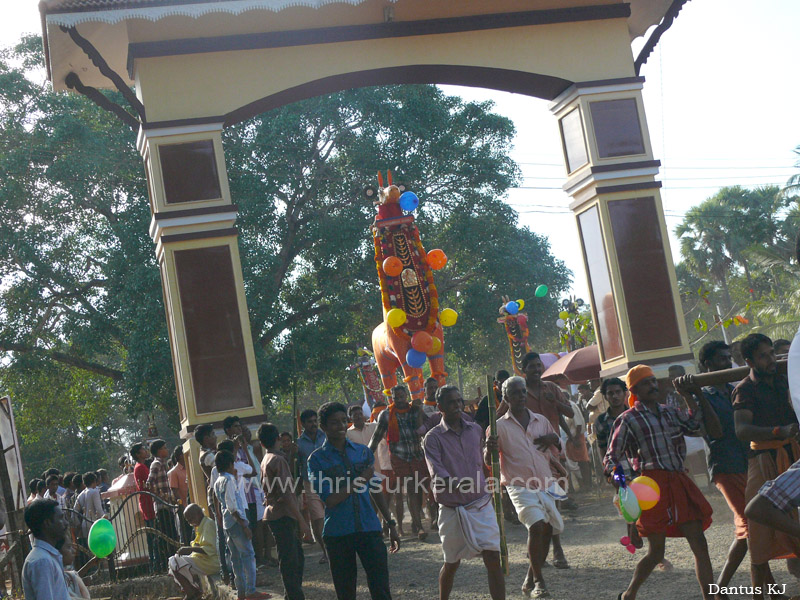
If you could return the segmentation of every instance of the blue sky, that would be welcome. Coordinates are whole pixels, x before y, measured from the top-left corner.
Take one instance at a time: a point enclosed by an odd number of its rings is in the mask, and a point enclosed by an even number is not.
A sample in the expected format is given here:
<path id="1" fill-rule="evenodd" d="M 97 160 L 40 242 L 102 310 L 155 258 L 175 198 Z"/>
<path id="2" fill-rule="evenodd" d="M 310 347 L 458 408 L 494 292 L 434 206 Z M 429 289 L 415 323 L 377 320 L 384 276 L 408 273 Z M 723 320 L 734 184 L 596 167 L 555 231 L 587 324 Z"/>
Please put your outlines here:
<path id="1" fill-rule="evenodd" d="M 755 186 L 761 184 L 783 184 L 794 171 L 794 148 L 800 145 L 800 80 L 797 76 L 797 41 L 800 30 L 800 3 L 796 0 L 693 0 L 687 3 L 641 72 L 646 78 L 644 97 L 650 133 L 656 158 L 662 160 L 663 199 L 668 225 L 672 231 L 686 211 L 726 185 Z M 469 99 L 490 99 L 496 103 L 496 111 L 513 119 L 518 131 L 513 154 L 525 177 L 522 189 L 511 190 L 507 201 L 520 213 L 520 222 L 550 239 L 553 251 L 574 273 L 574 292 L 587 299 L 588 292 L 574 219 L 567 207 L 570 199 L 562 190 L 564 169 L 556 123 L 543 100 L 488 90 L 447 86 L 446 90 Z M 5 7 L 0 27 L 0 44 L 13 44 L 23 32 L 40 32 L 37 0 L 14 0 L 14 8 Z M 677 242 L 671 232 L 673 256 L 678 259 Z M 642 42 L 641 38 L 633 43 L 637 51 Z"/>

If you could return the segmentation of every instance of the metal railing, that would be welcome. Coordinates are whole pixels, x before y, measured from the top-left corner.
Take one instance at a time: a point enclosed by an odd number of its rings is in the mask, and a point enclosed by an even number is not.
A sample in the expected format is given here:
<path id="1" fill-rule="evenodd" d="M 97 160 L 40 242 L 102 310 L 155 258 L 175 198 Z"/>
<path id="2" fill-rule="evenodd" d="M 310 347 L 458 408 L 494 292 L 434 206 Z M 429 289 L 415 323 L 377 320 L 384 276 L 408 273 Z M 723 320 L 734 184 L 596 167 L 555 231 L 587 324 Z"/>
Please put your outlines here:
<path id="1" fill-rule="evenodd" d="M 103 579 L 100 569 L 94 570 L 103 561 L 107 562 L 109 579 L 113 582 L 147 574 L 166 573 L 168 560 L 182 544 L 188 544 L 186 524 L 183 519 L 181 506 L 169 503 L 153 493 L 145 491 L 137 491 L 104 502 L 108 519 L 113 525 L 117 539 L 116 549 L 109 556 L 101 560 L 93 556 L 88 547 L 88 533 L 93 522 L 78 511 L 67 508 L 65 512 L 77 544 L 75 567 L 94 579 Z M 140 507 L 140 498 L 143 504 L 152 502 L 155 519 L 145 519 Z"/>

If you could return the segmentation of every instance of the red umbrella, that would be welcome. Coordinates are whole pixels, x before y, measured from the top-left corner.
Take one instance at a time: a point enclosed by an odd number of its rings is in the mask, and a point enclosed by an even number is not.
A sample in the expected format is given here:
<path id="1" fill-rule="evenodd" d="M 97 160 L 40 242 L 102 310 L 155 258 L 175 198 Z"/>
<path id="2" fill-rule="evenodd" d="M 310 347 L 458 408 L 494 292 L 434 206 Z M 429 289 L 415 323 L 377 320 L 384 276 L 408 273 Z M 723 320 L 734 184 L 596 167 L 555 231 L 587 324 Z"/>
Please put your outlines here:
<path id="1" fill-rule="evenodd" d="M 597 345 L 592 345 L 571 352 L 562 357 L 545 370 L 542 376 L 542 380 L 555 381 L 564 378 L 568 379 L 572 383 L 580 383 L 589 380 L 599 378 L 600 366 L 600 359 Z"/>

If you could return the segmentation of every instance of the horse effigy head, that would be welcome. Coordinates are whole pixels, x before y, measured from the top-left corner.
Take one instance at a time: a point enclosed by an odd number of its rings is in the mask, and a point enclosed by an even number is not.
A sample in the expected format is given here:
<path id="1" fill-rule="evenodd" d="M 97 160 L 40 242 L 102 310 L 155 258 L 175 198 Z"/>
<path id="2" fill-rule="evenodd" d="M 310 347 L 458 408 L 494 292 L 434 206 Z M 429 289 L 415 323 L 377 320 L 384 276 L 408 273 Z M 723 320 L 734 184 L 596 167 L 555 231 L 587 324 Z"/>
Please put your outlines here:
<path id="1" fill-rule="evenodd" d="M 377 173 L 378 187 L 368 186 L 364 191 L 365 196 L 372 201 L 378 208 L 378 213 L 376 219 L 376 224 L 387 219 L 405 218 L 413 222 L 413 215 L 404 213 L 412 213 L 417 207 L 419 203 L 418 197 L 412 192 L 407 190 L 405 184 L 393 184 L 391 171 L 387 171 L 386 186 L 384 186 L 383 173 Z"/>

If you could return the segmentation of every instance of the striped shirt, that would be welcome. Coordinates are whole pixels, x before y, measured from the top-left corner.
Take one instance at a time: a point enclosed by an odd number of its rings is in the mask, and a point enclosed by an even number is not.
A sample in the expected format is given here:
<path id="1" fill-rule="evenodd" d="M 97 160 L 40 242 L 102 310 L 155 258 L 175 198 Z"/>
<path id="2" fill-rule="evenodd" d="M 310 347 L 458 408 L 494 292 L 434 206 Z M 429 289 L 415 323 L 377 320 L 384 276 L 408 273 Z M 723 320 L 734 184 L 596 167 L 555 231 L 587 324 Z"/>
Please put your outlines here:
<path id="1" fill-rule="evenodd" d="M 614 423 L 612 437 L 603 461 L 606 475 L 610 475 L 623 458 L 628 458 L 633 469 L 638 472 L 650 470 L 683 471 L 686 454 L 686 445 L 683 435 L 697 436 L 702 434 L 700 422 L 697 415 L 684 413 L 666 405 L 656 405 L 654 412 L 640 402 L 636 401 L 633 407 L 620 415 Z"/>

